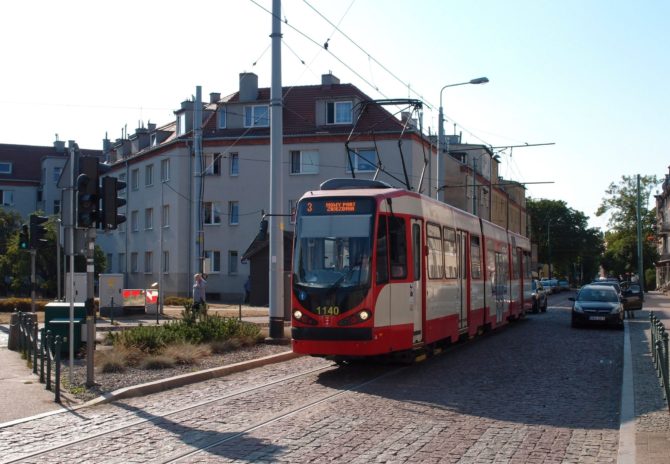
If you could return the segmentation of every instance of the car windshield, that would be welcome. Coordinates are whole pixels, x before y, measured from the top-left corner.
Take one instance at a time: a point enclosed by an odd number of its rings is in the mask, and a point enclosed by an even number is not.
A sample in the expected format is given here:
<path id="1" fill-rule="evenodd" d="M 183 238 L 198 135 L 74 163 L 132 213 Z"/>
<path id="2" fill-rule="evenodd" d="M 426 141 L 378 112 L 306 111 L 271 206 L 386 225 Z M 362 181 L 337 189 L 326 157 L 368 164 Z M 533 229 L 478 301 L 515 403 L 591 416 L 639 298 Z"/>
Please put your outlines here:
<path id="1" fill-rule="evenodd" d="M 616 293 L 620 293 L 621 289 L 618 283 L 609 281 L 606 281 L 602 282 L 595 282 L 590 285 L 595 285 L 609 287 L 613 288 L 618 292 Z"/>
<path id="2" fill-rule="evenodd" d="M 577 301 L 584 302 L 618 302 L 618 297 L 615 291 L 609 288 L 604 287 L 603 289 L 597 288 L 585 288 L 580 291 L 577 298 Z"/>

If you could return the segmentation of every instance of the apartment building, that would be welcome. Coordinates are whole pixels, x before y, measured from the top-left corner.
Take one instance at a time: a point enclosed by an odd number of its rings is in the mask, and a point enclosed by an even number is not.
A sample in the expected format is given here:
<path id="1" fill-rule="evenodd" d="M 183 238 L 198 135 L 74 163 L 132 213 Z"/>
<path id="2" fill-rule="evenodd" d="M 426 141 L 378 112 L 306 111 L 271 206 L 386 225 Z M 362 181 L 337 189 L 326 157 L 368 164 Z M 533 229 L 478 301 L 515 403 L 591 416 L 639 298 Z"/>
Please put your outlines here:
<path id="1" fill-rule="evenodd" d="M 670 286 L 670 174 L 666 174 L 662 186 L 662 191 L 655 196 L 656 201 L 657 247 L 659 258 L 655 264 L 656 270 L 656 284 L 658 289 L 667 290 Z"/>
<path id="2" fill-rule="evenodd" d="M 270 211 L 270 88 L 258 88 L 258 77 L 252 73 L 241 73 L 237 91 L 223 98 L 217 93 L 211 93 L 208 102 L 185 101 L 175 113 L 175 120 L 159 127 L 151 125 L 117 141 L 105 143 L 104 153 L 112 168 L 109 173 L 126 183 L 124 214 L 128 220 L 117 230 L 98 234 L 98 243 L 107 254 L 109 272 L 125 273 L 127 288 L 145 288 L 162 279 L 164 295 L 190 295 L 194 273 L 202 266 L 208 275 L 207 292 L 211 300 L 239 301 L 249 270 L 249 264 L 241 259 L 256 235 L 264 212 Z M 398 187 L 408 182 L 415 191 L 428 191 L 424 160 L 431 154 L 429 142 L 423 138 L 411 119 L 401 120 L 376 103 L 355 86 L 341 83 L 333 74 L 326 74 L 318 85 L 283 88 L 282 193 L 285 217 L 284 230 L 293 230 L 291 214 L 300 196 L 330 178 L 354 176 L 373 179 L 380 160 L 384 168 L 377 178 Z M 197 250 L 201 250 L 205 260 L 200 264 Z M 198 156 L 200 135 L 202 150 Z"/>
<path id="3" fill-rule="evenodd" d="M 49 215 L 61 214 L 61 190 L 56 186 L 69 155 L 63 141 L 56 140 L 52 146 L 38 146 L 11 144 L 0 144 L 0 197 L 2 208 L 18 212 L 25 219 L 37 210 Z M 82 155 L 102 157 L 102 150 L 81 150 Z"/>

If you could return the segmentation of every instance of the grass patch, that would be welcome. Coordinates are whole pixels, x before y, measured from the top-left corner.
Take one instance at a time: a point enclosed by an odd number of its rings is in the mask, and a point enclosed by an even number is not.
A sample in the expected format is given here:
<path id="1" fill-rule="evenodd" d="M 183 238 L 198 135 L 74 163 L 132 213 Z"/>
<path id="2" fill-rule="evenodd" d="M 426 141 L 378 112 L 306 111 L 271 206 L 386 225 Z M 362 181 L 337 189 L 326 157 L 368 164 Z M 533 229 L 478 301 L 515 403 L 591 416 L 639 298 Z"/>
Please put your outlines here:
<path id="1" fill-rule="evenodd" d="M 161 354 L 174 360 L 176 364 L 185 365 L 190 365 L 197 364 L 202 359 L 212 354 L 211 348 L 207 345 L 197 345 L 190 343 L 180 343 L 179 344 L 169 345 Z"/>
<path id="2" fill-rule="evenodd" d="M 140 366 L 142 369 L 153 370 L 158 370 L 163 369 L 170 368 L 174 367 L 176 362 L 173 358 L 163 355 L 149 355 L 141 361 Z"/>
<path id="3" fill-rule="evenodd" d="M 115 350 L 107 350 L 105 351 L 100 351 L 95 358 L 95 363 L 101 373 L 120 373 L 125 371 L 126 369 L 127 360 L 122 352 Z"/>

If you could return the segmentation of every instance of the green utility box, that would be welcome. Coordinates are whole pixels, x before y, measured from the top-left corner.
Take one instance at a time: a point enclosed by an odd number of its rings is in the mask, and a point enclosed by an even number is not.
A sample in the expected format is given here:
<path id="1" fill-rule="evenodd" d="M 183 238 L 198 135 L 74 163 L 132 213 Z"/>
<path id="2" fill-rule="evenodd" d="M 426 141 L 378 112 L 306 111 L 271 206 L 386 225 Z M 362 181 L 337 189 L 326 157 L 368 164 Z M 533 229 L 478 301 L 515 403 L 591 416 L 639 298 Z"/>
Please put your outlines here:
<path id="1" fill-rule="evenodd" d="M 51 331 L 53 336 L 59 335 L 62 341 L 61 346 L 61 354 L 69 355 L 69 349 L 70 303 L 60 302 L 51 302 L 46 305 L 45 310 L 45 320 L 44 331 Z M 81 350 L 82 342 L 82 331 L 85 326 L 86 316 L 85 308 L 83 303 L 74 303 L 74 316 L 73 320 L 74 328 L 73 347 L 75 354 Z"/>

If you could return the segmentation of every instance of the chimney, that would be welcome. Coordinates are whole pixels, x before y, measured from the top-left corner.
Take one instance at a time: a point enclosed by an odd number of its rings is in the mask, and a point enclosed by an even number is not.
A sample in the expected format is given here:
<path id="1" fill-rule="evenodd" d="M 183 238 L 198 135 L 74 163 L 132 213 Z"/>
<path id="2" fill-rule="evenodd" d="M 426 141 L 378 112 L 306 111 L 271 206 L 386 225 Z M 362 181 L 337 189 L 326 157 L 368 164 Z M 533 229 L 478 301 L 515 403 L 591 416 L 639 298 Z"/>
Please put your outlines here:
<path id="1" fill-rule="evenodd" d="M 135 154 L 141 151 L 145 148 L 149 146 L 149 129 L 142 127 L 136 129 L 135 134 L 129 137 L 131 144 L 131 153 Z"/>
<path id="2" fill-rule="evenodd" d="M 329 86 L 336 85 L 340 84 L 340 80 L 335 76 L 331 73 L 327 74 L 323 74 L 322 77 L 322 86 Z"/>
<path id="3" fill-rule="evenodd" d="M 212 103 L 217 103 L 221 98 L 221 93 L 217 92 L 211 92 L 209 102 Z"/>
<path id="4" fill-rule="evenodd" d="M 239 101 L 253 101 L 257 100 L 258 96 L 258 76 L 253 73 L 240 73 L 239 78 Z"/>
<path id="5" fill-rule="evenodd" d="M 155 131 L 156 129 L 156 123 L 148 123 L 148 130 L 150 133 Z"/>
<path id="6" fill-rule="evenodd" d="M 64 154 L 65 150 L 65 141 L 56 140 L 53 144 L 56 153 L 60 154 Z"/>

